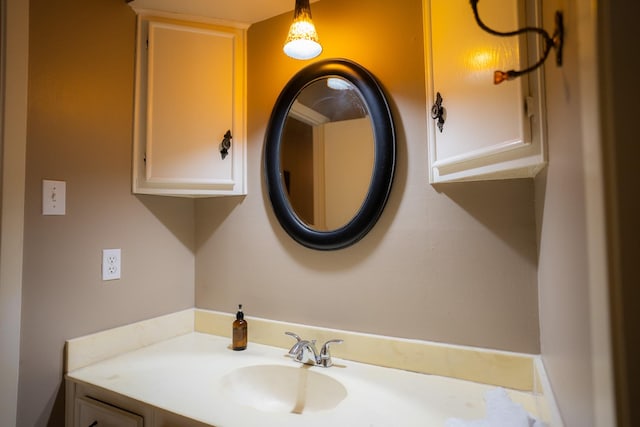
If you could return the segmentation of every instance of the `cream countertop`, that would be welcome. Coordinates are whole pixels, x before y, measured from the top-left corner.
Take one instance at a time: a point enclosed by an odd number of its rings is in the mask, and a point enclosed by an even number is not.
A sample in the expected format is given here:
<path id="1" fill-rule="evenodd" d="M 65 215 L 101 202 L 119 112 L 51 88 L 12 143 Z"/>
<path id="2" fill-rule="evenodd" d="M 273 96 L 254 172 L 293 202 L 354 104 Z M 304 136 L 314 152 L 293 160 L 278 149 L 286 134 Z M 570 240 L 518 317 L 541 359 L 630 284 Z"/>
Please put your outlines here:
<path id="1" fill-rule="evenodd" d="M 67 379 L 99 387 L 191 419 L 216 426 L 299 426 L 302 421 L 307 426 L 341 425 L 378 427 L 387 426 L 443 426 L 448 418 L 480 419 L 485 416 L 484 393 L 495 386 L 434 375 L 428 375 L 333 358 L 335 364 L 332 368 L 310 367 L 314 371 L 332 377 L 346 387 L 347 394 L 343 401 L 331 410 L 300 414 L 267 412 L 237 403 L 222 385 L 224 375 L 238 368 L 256 365 L 279 365 L 304 368 L 288 357 L 282 348 L 250 343 L 246 351 L 238 352 L 229 350 L 229 338 L 196 332 L 189 332 L 73 370 L 67 374 Z M 536 400 L 532 393 L 508 390 L 511 400 L 522 404 L 527 411 L 536 415 Z"/>

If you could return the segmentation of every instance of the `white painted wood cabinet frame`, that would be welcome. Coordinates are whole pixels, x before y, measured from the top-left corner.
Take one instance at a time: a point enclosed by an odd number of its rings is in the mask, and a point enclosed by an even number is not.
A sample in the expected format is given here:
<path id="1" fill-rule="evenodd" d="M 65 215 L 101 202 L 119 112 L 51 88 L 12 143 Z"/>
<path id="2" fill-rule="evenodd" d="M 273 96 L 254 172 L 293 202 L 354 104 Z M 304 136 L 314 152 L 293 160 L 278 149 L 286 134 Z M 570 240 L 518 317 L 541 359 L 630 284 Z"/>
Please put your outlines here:
<path id="1" fill-rule="evenodd" d="M 136 68 L 133 170 L 133 193 L 194 197 L 246 195 L 246 28 L 223 25 L 214 20 L 186 21 L 164 13 L 142 11 L 138 16 Z M 228 130 L 231 135 L 231 146 L 226 155 L 221 154 L 221 144 Z"/>
<path id="2" fill-rule="evenodd" d="M 429 177 L 432 184 L 447 182 L 534 177 L 546 164 L 544 97 L 542 69 L 496 86 L 493 82 L 493 70 L 522 69 L 535 62 L 539 56 L 542 40 L 535 37 L 498 37 L 485 33 L 475 22 L 472 10 L 468 2 L 453 2 L 446 0 L 423 0 L 425 44 L 428 137 Z M 540 26 L 540 0 L 483 0 L 479 5 L 479 11 L 485 24 L 503 31 L 511 31 L 527 25 Z M 444 122 L 442 130 L 438 128 L 436 119 L 431 118 L 431 111 L 439 92 L 443 99 Z"/>

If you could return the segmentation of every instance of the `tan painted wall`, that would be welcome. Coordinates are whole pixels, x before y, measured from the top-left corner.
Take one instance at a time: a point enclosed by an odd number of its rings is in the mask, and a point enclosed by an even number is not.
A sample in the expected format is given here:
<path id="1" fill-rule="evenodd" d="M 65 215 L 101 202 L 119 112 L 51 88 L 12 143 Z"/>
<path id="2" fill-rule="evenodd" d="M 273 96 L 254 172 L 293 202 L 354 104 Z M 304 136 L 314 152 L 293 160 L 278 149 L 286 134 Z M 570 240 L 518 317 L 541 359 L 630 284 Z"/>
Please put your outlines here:
<path id="1" fill-rule="evenodd" d="M 612 385 L 606 253 L 604 194 L 602 147 L 612 142 L 601 139 L 600 116 L 609 108 L 598 97 L 598 68 L 601 52 L 597 45 L 597 9 L 588 1 L 572 2 L 554 1 L 544 4 L 543 22 L 551 29 L 555 11 L 560 9 L 564 14 L 566 34 L 562 69 L 549 64 L 546 68 L 546 87 L 550 162 L 547 170 L 536 179 L 536 199 L 540 244 L 539 270 L 538 274 L 541 345 L 541 352 L 565 425 L 582 427 L 623 425 L 616 422 Z"/>
<path id="2" fill-rule="evenodd" d="M 65 339 L 190 307 L 194 305 L 194 204 L 192 200 L 132 196 L 130 191 L 135 29 L 135 13 L 122 1 L 64 1 L 31 0 L 28 129 L 25 214 L 24 271 L 18 425 L 28 427 L 49 425 L 60 426 L 63 421 L 63 392 L 62 385 L 63 347 Z M 41 216 L 41 182 L 43 178 L 67 181 L 67 216 Z M 101 252 L 103 248 L 122 248 L 122 280 L 111 282 L 101 282 Z"/>
<path id="3" fill-rule="evenodd" d="M 455 184 L 434 188 L 428 184 L 424 69 L 421 0 L 407 0 L 402 3 L 374 0 L 364 6 L 360 0 L 324 0 L 313 4 L 313 15 L 325 49 L 320 58 L 347 57 L 369 69 L 381 82 L 389 97 L 397 127 L 398 141 L 397 171 L 390 199 L 379 222 L 369 235 L 352 247 L 330 253 L 311 250 L 298 245 L 283 232 L 273 214 L 262 181 L 262 162 L 265 128 L 278 93 L 292 75 L 307 63 L 286 58 L 281 48 L 290 20 L 289 13 L 251 26 L 248 36 L 248 192 L 246 198 L 198 200 L 196 204 L 196 306 L 232 312 L 238 303 L 244 303 L 247 315 L 379 334 L 538 353 L 538 330 L 536 276 L 537 257 L 532 180 Z"/>

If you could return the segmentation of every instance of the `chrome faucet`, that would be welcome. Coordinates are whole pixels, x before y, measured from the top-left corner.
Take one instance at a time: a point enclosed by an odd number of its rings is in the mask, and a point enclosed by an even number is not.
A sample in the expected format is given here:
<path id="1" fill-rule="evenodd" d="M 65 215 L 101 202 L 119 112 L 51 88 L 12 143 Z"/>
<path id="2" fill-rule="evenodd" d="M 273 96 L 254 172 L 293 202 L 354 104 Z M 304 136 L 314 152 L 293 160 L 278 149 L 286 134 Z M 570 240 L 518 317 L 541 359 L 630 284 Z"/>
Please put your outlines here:
<path id="1" fill-rule="evenodd" d="M 318 352 L 315 345 L 316 340 L 309 341 L 304 339 L 292 332 L 285 332 L 285 334 L 291 336 L 296 339 L 296 343 L 291 348 L 288 353 L 295 361 L 302 363 L 315 365 L 316 366 L 329 367 L 333 365 L 330 352 L 330 345 L 333 343 L 342 343 L 343 339 L 333 339 L 325 342 L 321 348 L 320 352 Z"/>

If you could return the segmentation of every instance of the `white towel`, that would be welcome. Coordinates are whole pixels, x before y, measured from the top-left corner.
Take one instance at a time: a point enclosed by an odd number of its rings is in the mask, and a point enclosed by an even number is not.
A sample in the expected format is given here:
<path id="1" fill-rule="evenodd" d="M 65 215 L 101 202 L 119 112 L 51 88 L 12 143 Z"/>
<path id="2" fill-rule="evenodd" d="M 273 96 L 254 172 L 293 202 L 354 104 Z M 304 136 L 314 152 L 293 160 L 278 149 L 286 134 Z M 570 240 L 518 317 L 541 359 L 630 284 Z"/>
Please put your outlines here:
<path id="1" fill-rule="evenodd" d="M 485 393 L 486 411 L 486 418 L 479 420 L 464 420 L 455 418 L 451 418 L 446 421 L 446 427 L 546 427 L 545 423 L 531 416 L 520 404 L 513 402 L 503 388 L 497 388 L 489 390 Z"/>

